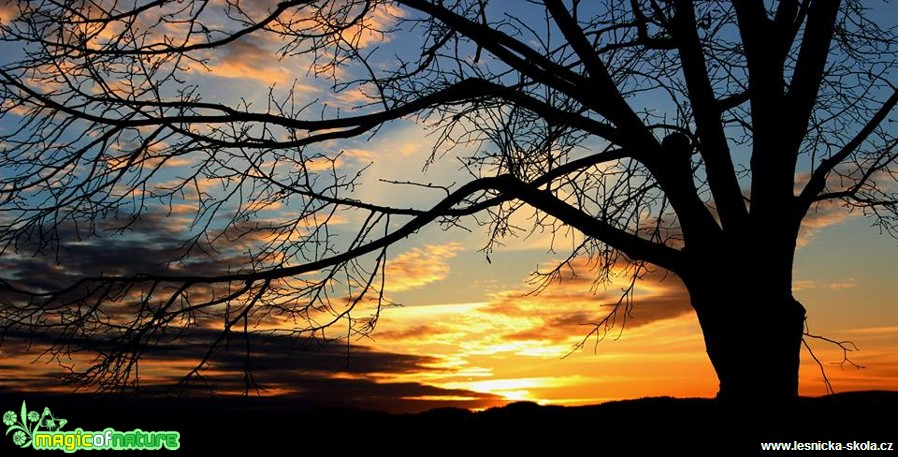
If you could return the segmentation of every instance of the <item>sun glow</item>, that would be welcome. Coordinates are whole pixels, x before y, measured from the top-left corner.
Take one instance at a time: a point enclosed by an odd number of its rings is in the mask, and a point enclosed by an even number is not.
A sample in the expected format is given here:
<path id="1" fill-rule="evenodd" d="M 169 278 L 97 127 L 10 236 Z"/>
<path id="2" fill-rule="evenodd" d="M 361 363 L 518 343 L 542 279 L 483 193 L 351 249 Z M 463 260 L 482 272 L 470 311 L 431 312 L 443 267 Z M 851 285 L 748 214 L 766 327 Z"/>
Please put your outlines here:
<path id="1" fill-rule="evenodd" d="M 545 401 L 532 391 L 538 389 L 554 388 L 582 384 L 585 380 L 580 376 L 567 376 L 565 377 L 540 377 L 518 378 L 496 379 L 451 383 L 441 386 L 446 388 L 472 390 L 471 391 L 494 394 L 512 401 L 522 401 L 526 400 L 537 401 Z"/>

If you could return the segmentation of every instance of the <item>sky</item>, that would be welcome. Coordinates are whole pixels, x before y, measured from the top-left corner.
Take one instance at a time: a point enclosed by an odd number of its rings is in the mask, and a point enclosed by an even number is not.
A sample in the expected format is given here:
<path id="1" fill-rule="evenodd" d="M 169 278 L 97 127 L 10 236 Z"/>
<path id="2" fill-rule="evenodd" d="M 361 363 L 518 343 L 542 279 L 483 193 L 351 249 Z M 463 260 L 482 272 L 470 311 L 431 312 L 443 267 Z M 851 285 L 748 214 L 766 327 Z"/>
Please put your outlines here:
<path id="1" fill-rule="evenodd" d="M 408 411 L 450 406 L 478 409 L 522 400 L 561 405 L 579 405 L 651 396 L 714 397 L 718 388 L 687 293 L 676 276 L 652 269 L 636 284 L 631 310 L 620 314 L 614 329 L 590 335 L 591 323 L 602 320 L 630 283 L 623 269 L 607 283 L 597 283 L 593 264 L 577 258 L 555 283 L 540 291 L 532 273 L 554 268 L 578 236 L 539 231 L 508 238 L 489 255 L 482 251 L 489 235 L 474 223 L 468 229 L 429 226 L 391 247 L 384 275 L 386 298 L 394 305 L 383 308 L 374 331 L 324 346 L 282 337 L 254 339 L 262 350 L 252 360 L 259 395 L 288 395 L 310 403 Z M 898 311 L 894 298 L 896 240 L 872 227 L 872 219 L 835 207 L 826 207 L 810 215 L 798 241 L 793 286 L 795 297 L 807 307 L 810 332 L 837 341 L 851 341 L 848 364 L 839 348 L 823 340 L 807 340 L 823 371 L 806 347 L 802 351 L 800 394 L 826 394 L 823 372 L 836 392 L 898 388 Z M 99 237 L 78 239 L 74 225 L 60 225 L 63 242 L 57 255 L 30 252 L 5 253 L 2 262 L 6 277 L 49 288 L 65 285 L 82 275 L 164 271 L 161 261 L 178 254 L 184 236 L 194 231 L 196 196 L 181 192 L 179 201 L 152 206 L 126 235 L 114 232 L 115 221 L 100 221 Z M 407 181 L 448 184 L 465 178 L 456 159 L 471 151 L 462 145 L 426 168 L 435 136 L 422 120 L 407 119 L 389 123 L 374 135 L 323 144 L 318 151 L 342 151 L 332 165 L 342 173 L 365 168 L 355 195 L 371 202 L 425 207 L 441 196 L 440 190 L 389 183 Z M 356 91 L 333 94 L 326 80 L 309 78 L 310 54 L 302 53 L 278 60 L 271 57 L 279 43 L 269 36 L 243 38 L 208 56 L 207 64 L 186 69 L 186 80 L 199 86 L 207 100 L 263 104 L 273 83 L 278 91 L 290 86 L 299 98 L 321 105 L 355 104 L 365 99 Z M 69 367 L 84 369 L 90 354 L 72 354 L 64 360 L 51 360 L 41 353 L 56 335 L 46 334 L 6 340 L 0 347 L 0 388 L 9 391 L 68 391 L 60 379 Z M 204 328 L 149 354 L 140 369 L 145 384 L 168 382 L 189 370 L 215 329 Z M 211 275 L 228 265 L 245 264 L 247 252 L 260 252 L 264 243 L 281 235 L 230 237 L 225 232 L 214 256 L 196 255 L 179 268 Z M 217 354 L 204 379 L 225 395 L 243 393 L 240 376 L 245 362 L 241 350 Z M 362 48 L 402 52 L 410 44 L 392 36 L 362 32 Z M 262 221 L 296 218 L 298 200 L 258 209 Z M 358 215 L 339 213 L 328 222 L 335 236 L 350 237 L 362 219 Z M 157 185 L 161 188 L 195 164 L 189 155 L 167 165 Z M 227 180 L 200 179 L 197 191 L 219 196 L 229 190 Z M 377 10 L 372 20 L 386 28 L 405 13 L 398 10 Z M 326 170 L 330 164 L 320 158 L 305 162 L 309 169 Z M 746 343 L 765 336 L 762 320 L 754 335 L 746 335 Z M 351 76 L 352 68 L 337 70 L 341 77 Z M 525 214 L 517 222 L 528 226 Z M 239 206 L 253 205 L 252 197 Z"/>

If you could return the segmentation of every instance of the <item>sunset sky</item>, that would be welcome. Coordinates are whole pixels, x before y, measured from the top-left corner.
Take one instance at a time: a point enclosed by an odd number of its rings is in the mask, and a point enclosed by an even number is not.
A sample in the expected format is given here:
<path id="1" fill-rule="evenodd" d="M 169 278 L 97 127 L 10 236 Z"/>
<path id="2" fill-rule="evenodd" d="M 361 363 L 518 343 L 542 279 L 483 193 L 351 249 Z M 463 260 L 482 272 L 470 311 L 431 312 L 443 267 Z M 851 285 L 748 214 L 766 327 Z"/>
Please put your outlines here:
<path id="1" fill-rule="evenodd" d="M 489 255 L 482 251 L 490 237 L 484 228 L 470 222 L 466 229 L 429 226 L 392 247 L 385 272 L 386 298 L 397 305 L 384 308 L 373 333 L 322 348 L 275 340 L 254 361 L 261 394 L 328 399 L 325 403 L 408 411 L 444 406 L 482 408 L 519 400 L 562 405 L 578 405 L 650 396 L 713 397 L 718 383 L 704 348 L 700 329 L 680 280 L 661 270 L 649 271 L 636 287 L 632 310 L 611 330 L 589 338 L 592 323 L 602 319 L 630 282 L 625 270 L 609 283 L 596 284 L 594 267 L 585 259 L 576 259 L 558 282 L 539 292 L 532 273 L 550 269 L 564 259 L 579 235 L 536 230 L 505 238 Z M 895 298 L 897 241 L 872 226 L 873 220 L 836 206 L 822 206 L 808 217 L 799 241 L 793 284 L 795 297 L 807 307 L 810 332 L 838 341 L 851 341 L 859 348 L 848 357 L 863 370 L 843 362 L 843 352 L 828 342 L 808 339 L 836 392 L 872 389 L 898 389 L 898 309 Z M 178 242 L 194 231 L 195 195 L 182 194 L 182 200 L 149 208 L 139 224 L 125 235 L 106 233 L 97 238 L 76 241 L 72 227 L 63 227 L 61 255 L 4 252 L 1 262 L 6 277 L 46 286 L 65 284 L 84 274 L 122 274 L 154 270 L 178 248 Z M 377 134 L 315 146 L 329 155 L 341 150 L 336 168 L 348 174 L 367 166 L 353 197 L 372 202 L 424 208 L 440 199 L 442 191 L 388 183 L 411 181 L 448 185 L 466 180 L 458 160 L 471 150 L 462 145 L 424 170 L 436 138 L 423 122 L 407 119 L 388 123 Z M 291 86 L 297 98 L 317 105 L 352 106 L 365 101 L 359 92 L 332 93 L 327 80 L 309 77 L 310 56 L 272 58 L 280 43 L 272 33 L 241 39 L 208 56 L 207 68 L 192 66 L 185 75 L 211 101 L 264 105 L 271 84 L 279 91 Z M 0 349 L 0 387 L 6 391 L 67 390 L 57 379 L 66 369 L 40 355 L 52 336 L 34 335 L 29 345 L 19 340 L 4 341 Z M 189 369 L 203 338 L 195 337 L 151 354 L 141 369 L 147 383 L 171 381 Z M 224 264 L 241 265 L 263 239 L 249 238 L 221 245 L 216 258 L 195 257 L 186 267 L 196 271 L 216 271 Z M 223 393 L 239 394 L 240 349 L 221 355 L 207 373 Z M 800 391 L 804 396 L 826 393 L 819 366 L 803 348 Z M 334 235 L 352 238 L 365 214 L 340 212 L 329 223 Z M 362 46 L 382 46 L 385 54 L 411 49 L 417 44 L 371 33 L 363 36 Z M 190 156 L 166 164 L 157 184 L 161 188 L 192 167 Z M 766 316 L 746 312 L 755 332 L 744 336 L 746 345 L 764 337 Z M 295 202 L 265 208 L 259 214 L 273 221 L 295 214 Z M 372 19 L 385 27 L 404 14 L 401 10 L 376 10 Z M 227 184 L 208 178 L 197 184 L 209 193 L 224 192 Z M 74 353 L 69 363 L 82 370 L 87 357 Z M 528 228 L 534 224 L 521 211 L 518 225 Z M 0 18 L 10 21 L 10 5 L 6 2 Z M 218 219 L 211 230 L 222 230 Z M 650 106 L 651 98 L 636 101 Z M 8 120 L 0 129 L 13 128 Z"/>

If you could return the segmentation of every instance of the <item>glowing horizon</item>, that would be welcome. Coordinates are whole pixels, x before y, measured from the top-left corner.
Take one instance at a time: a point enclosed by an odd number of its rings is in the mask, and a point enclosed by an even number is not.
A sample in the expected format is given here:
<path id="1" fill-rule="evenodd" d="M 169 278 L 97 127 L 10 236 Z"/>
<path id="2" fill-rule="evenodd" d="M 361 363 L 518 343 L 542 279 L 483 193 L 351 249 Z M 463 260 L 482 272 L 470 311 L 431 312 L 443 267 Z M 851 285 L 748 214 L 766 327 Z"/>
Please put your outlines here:
<path id="1" fill-rule="evenodd" d="M 439 406 L 455 405 L 473 410 L 519 400 L 570 406 L 655 396 L 714 397 L 717 388 L 715 375 L 704 349 L 700 328 L 679 282 L 662 274 L 652 275 L 637 287 L 634 307 L 623 329 L 613 328 L 597 345 L 594 337 L 580 350 L 574 348 L 588 334 L 590 318 L 602 317 L 603 303 L 613 302 L 621 283 L 591 291 L 589 275 L 578 275 L 532 296 L 525 276 L 519 278 L 517 287 L 496 287 L 487 292 L 479 281 L 471 281 L 467 294 L 481 301 L 440 303 L 437 292 L 444 287 L 455 289 L 472 275 L 488 278 L 492 264 L 480 270 L 456 271 L 456 264 L 467 265 L 469 255 L 455 243 L 432 245 L 423 250 L 414 248 L 399 254 L 393 272 L 405 306 L 385 308 L 377 327 L 365 341 L 354 341 L 348 369 L 336 365 L 319 372 L 304 372 L 301 363 L 267 380 L 265 371 L 260 372 L 260 395 L 293 395 L 304 392 L 303 376 L 392 386 L 430 386 L 431 390 L 412 394 L 397 390 L 395 410 L 421 410 Z M 808 307 L 811 333 L 856 343 L 860 351 L 848 354 L 852 362 L 864 366 L 862 370 L 842 361 L 841 349 L 826 342 L 810 341 L 836 392 L 898 389 L 896 314 L 871 315 L 846 327 L 836 312 L 841 301 L 866 293 L 875 301 L 889 285 L 883 271 L 855 271 L 843 280 L 813 279 L 817 265 L 798 265 L 796 293 Z M 34 352 L 15 353 L 16 346 L 4 345 L 3 388 L 32 392 L 66 392 L 69 387 L 20 384 L 15 379 L 59 376 L 59 368 L 32 364 Z M 166 382 L 192 365 L 188 358 L 142 361 L 143 383 Z M 815 397 L 827 393 L 819 366 L 803 348 L 799 393 Z M 422 360 L 398 367 L 353 371 L 353 364 L 369 365 L 365 358 L 382 354 L 401 354 Z M 817 242 L 839 234 L 849 221 L 823 229 L 816 239 L 802 248 L 801 257 L 815 258 Z M 220 370 L 213 365 L 205 374 L 211 378 L 237 375 L 233 368 Z M 241 388 L 224 388 L 218 394 L 242 395 Z M 870 259 L 867 268 L 878 270 L 879 262 Z M 526 254 L 525 250 L 510 254 L 510 258 Z M 502 254 L 495 259 L 502 266 Z"/>
<path id="2" fill-rule="evenodd" d="M 369 334 L 353 334 L 342 321 L 310 337 L 301 333 L 304 324 L 351 302 L 361 288 L 356 279 L 330 279 L 326 307 L 273 317 L 268 314 L 244 325 L 270 335 L 245 337 L 259 348 L 244 358 L 240 338 L 234 335 L 233 352 L 216 352 L 196 383 L 186 387 L 188 395 L 202 395 L 205 380 L 221 395 L 295 396 L 328 405 L 373 407 L 404 411 L 453 406 L 477 410 L 518 400 L 570 406 L 655 396 L 714 397 L 718 383 L 686 291 L 675 275 L 651 268 L 634 288 L 631 307 L 624 301 L 612 325 L 591 334 L 629 287 L 629 272 L 618 266 L 604 282 L 588 258 L 573 259 L 556 281 L 543 290 L 530 274 L 561 264 L 583 236 L 551 225 L 552 218 L 534 224 L 534 212 L 523 210 L 511 215 L 508 232 L 491 232 L 480 220 L 460 219 L 459 225 L 428 225 L 384 250 L 383 309 L 376 309 L 375 292 L 359 301 L 369 313 L 352 316 L 356 323 L 378 322 Z M 27 278 L 42 287 L 65 287 L 82 276 L 155 272 L 215 274 L 259 267 L 293 266 L 327 255 L 297 250 L 290 244 L 326 222 L 330 253 L 340 251 L 360 240 L 358 231 L 392 230 L 408 213 L 367 226 L 369 213 L 341 208 L 328 215 L 301 212 L 304 196 L 280 196 L 266 188 L 243 199 L 244 183 L 233 184 L 227 169 L 218 176 L 194 175 L 188 186 L 176 187 L 204 159 L 202 149 L 163 159 L 151 155 L 167 148 L 168 137 L 142 150 L 140 165 L 159 172 L 146 188 L 170 199 L 124 203 L 121 211 L 144 211 L 126 233 L 115 230 L 118 215 L 89 221 L 101 227 L 96 237 L 83 237 L 73 225 L 57 226 L 63 238 L 56 258 L 38 253 L 5 251 L 0 263 L 11 281 Z M 814 206 L 801 227 L 793 275 L 793 295 L 807 307 L 809 333 L 831 340 L 809 337 L 801 353 L 800 394 L 814 396 L 827 393 L 823 372 L 836 392 L 859 390 L 898 390 L 898 308 L 895 301 L 895 239 L 877 233 L 863 216 L 832 202 Z M 383 123 L 374 135 L 323 141 L 288 158 L 267 151 L 258 157 L 272 181 L 292 179 L 299 171 L 336 187 L 337 176 L 360 176 L 341 197 L 400 208 L 426 209 L 444 197 L 452 186 L 471 180 L 463 158 L 480 146 L 447 138 L 440 158 L 434 148 L 434 131 L 408 117 Z M 364 114 L 372 110 L 365 83 L 336 94 L 329 79 L 309 76 L 322 68 L 309 53 L 298 52 L 272 59 L 284 43 L 272 32 L 249 34 L 216 50 L 193 56 L 204 60 L 178 74 L 208 100 L 256 109 L 281 98 L 309 110 L 286 113 L 290 116 Z M 60 351 L 55 359 L 44 352 L 58 335 L 49 330 L 41 335 L 11 334 L 0 348 L 0 389 L 22 392 L 69 392 L 60 377 L 88 368 L 96 354 Z M 150 350 L 140 364 L 141 383 L 150 388 L 173 383 L 202 361 L 202 348 L 226 325 L 199 312 L 189 335 Z M 378 35 L 406 17 L 403 9 L 379 5 L 358 31 L 358 49 L 381 48 L 398 53 L 410 50 L 412 30 Z M 132 164 L 129 145 L 117 144 L 96 162 L 111 174 Z M 609 145 L 595 135 L 558 156 L 570 161 L 603 150 Z M 634 91 L 634 111 L 657 106 L 662 114 L 671 101 Z M 745 319 L 754 324 L 745 345 L 764 336 L 766 317 L 746 308 Z M 348 65 L 333 68 L 335 81 L 360 77 L 366 72 Z M 732 155 L 739 168 L 747 162 L 745 144 L 734 140 Z M 201 213 L 206 199 L 226 198 L 220 213 Z M 120 303 L 109 306 L 110 323 L 134 310 Z M 8 129 L 27 112 L 14 106 L 0 129 Z M 282 285 L 299 284 L 321 272 L 310 272 L 280 280 Z M 182 243 L 203 230 L 195 252 L 184 253 Z M 111 78 L 110 92 L 128 91 L 127 78 Z M 803 161 L 795 180 L 798 192 L 810 177 Z M 0 23 L 15 16 L 12 3 L 0 4 Z M 211 287 L 191 289 L 194 298 L 215 296 Z M 227 24 L 232 18 L 212 6 L 211 18 Z M 256 2 L 248 14 L 268 14 L 266 2 Z M 287 293 L 271 300 L 278 305 L 297 305 Z M 118 31 L 106 28 L 95 39 L 112 40 Z M 539 21 L 546 12 L 522 11 Z M 33 81 L 46 90 L 59 82 Z M 711 214 L 716 205 L 703 189 Z M 273 138 L 287 137 L 287 131 L 274 130 Z M 674 236 L 664 242 L 674 247 L 681 240 Z M 737 176 L 736 190 L 749 184 Z M 564 197 L 570 188 L 551 189 Z M 235 153 L 234 163 L 250 160 Z M 290 330 L 302 335 L 290 340 Z"/>

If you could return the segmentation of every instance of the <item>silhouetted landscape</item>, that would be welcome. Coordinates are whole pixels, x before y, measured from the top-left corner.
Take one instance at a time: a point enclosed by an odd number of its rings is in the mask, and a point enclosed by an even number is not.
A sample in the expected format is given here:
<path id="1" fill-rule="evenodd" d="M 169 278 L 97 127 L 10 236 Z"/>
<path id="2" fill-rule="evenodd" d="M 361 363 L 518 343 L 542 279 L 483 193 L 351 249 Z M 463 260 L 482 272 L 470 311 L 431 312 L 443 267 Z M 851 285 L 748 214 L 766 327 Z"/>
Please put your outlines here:
<path id="1" fill-rule="evenodd" d="M 702 2 L 639 0 L 566 1 L 408 0 L 51 1 L 6 0 L 0 2 L 0 406 L 6 430 L 0 453 L 62 446 L 60 441 L 115 427 L 120 445 L 156 446 L 180 433 L 182 455 L 431 454 L 457 448 L 459 455 L 568 454 L 656 455 L 763 455 L 761 443 L 897 442 L 898 327 L 892 250 L 898 235 L 898 8 L 887 2 L 844 0 Z M 74 385 L 81 392 L 179 392 L 178 398 L 55 393 Z"/>
<path id="2" fill-rule="evenodd" d="M 672 452 L 683 456 L 702 450 L 718 455 L 760 454 L 760 442 L 896 441 L 895 422 L 891 420 L 898 405 L 898 392 L 868 391 L 799 399 L 796 405 L 742 410 L 726 408 L 713 399 L 648 398 L 577 407 L 543 406 L 525 401 L 477 412 L 456 408 L 441 408 L 415 414 L 396 414 L 352 408 L 325 408 L 283 397 L 147 399 L 94 395 L 38 395 L 0 394 L 0 406 L 17 408 L 23 398 L 35 407 L 50 406 L 56 415 L 69 420 L 65 429 L 101 430 L 110 426 L 117 430 L 180 431 L 181 447 L 177 454 L 198 455 L 208 450 L 235 452 L 239 450 L 274 451 L 284 442 L 299 455 L 328 449 L 342 453 L 371 451 L 428 453 L 433 449 L 459 448 L 481 455 L 483 448 L 500 451 L 548 446 L 554 456 L 566 450 L 598 452 L 619 451 L 626 455 L 640 455 L 647 450 Z M 3 454 L 15 447 L 4 439 Z"/>

